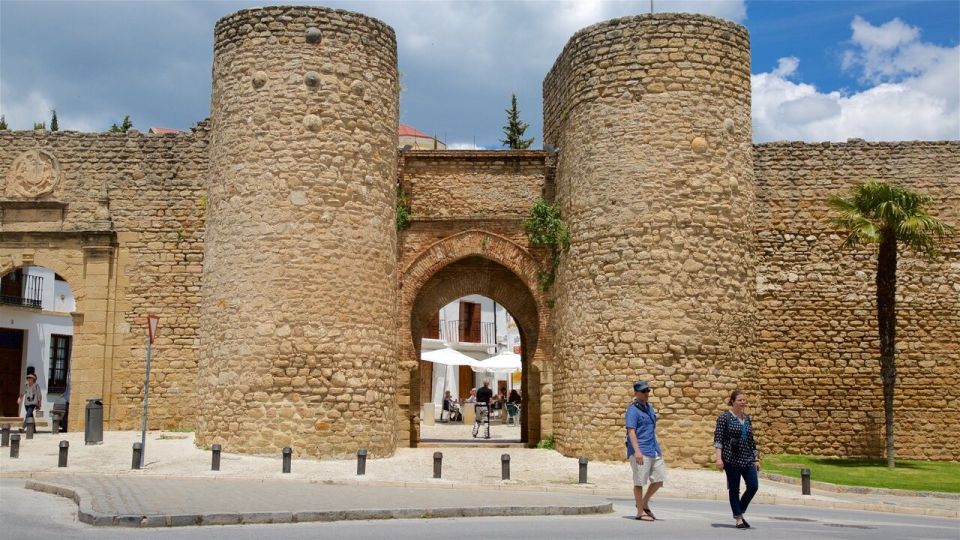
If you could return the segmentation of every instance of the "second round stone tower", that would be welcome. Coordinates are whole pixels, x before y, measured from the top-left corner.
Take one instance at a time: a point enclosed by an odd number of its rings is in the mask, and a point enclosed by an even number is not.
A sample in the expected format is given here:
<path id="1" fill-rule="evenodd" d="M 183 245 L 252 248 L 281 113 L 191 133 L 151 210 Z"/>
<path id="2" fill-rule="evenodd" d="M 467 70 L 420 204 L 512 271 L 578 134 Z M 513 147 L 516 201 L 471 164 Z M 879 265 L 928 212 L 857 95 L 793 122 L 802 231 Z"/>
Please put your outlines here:
<path id="1" fill-rule="evenodd" d="M 658 430 L 668 461 L 687 464 L 712 462 L 713 423 L 731 389 L 740 386 L 749 392 L 757 386 L 757 368 L 754 356 L 755 272 L 752 226 L 755 194 L 752 160 L 749 37 L 743 26 L 710 17 L 681 14 L 661 14 L 612 20 L 583 29 L 571 38 L 544 82 L 544 141 L 557 147 L 556 195 L 572 234 L 571 248 L 561 262 L 555 286 L 555 436 L 560 452 L 602 459 L 625 459 L 624 411 L 633 396 L 632 381 L 645 378 L 653 389 L 651 401 L 661 413 Z"/>
<path id="2" fill-rule="evenodd" d="M 395 213 L 396 159 L 399 92 L 395 34 L 390 27 L 374 19 L 346 11 L 319 8 L 279 7 L 244 10 L 218 21 L 215 32 L 209 176 L 201 322 L 201 362 L 197 387 L 199 407 L 197 440 L 200 445 L 222 444 L 225 451 L 274 453 L 289 445 L 297 455 L 346 456 L 365 446 L 373 455 L 388 455 L 395 449 L 396 246 Z"/>

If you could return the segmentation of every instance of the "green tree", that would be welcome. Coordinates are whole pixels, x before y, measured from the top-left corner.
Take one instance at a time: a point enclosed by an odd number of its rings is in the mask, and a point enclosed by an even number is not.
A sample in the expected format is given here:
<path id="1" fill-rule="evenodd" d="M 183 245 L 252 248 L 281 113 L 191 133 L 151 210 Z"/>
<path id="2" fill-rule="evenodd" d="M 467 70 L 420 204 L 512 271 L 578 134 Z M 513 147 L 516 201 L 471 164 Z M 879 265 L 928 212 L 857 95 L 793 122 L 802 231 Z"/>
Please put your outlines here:
<path id="1" fill-rule="evenodd" d="M 129 115 L 126 115 L 119 127 L 115 122 L 111 127 L 109 131 L 111 132 L 124 133 L 128 132 L 133 126 L 132 122 Z"/>
<path id="2" fill-rule="evenodd" d="M 9 130 L 8 125 L 5 119 L 5 115 L 0 115 L 0 130 Z"/>
<path id="3" fill-rule="evenodd" d="M 53 109 L 52 112 L 52 117 L 50 123 L 50 131 L 59 131 L 59 127 L 57 115 L 55 109 Z"/>
<path id="4" fill-rule="evenodd" d="M 34 122 L 33 127 L 34 130 L 45 130 L 46 128 L 46 123 L 44 122 Z"/>
<path id="5" fill-rule="evenodd" d="M 505 110 L 508 116 L 508 123 L 502 128 L 506 138 L 500 141 L 503 145 L 511 149 L 527 149 L 533 142 L 535 138 L 523 139 L 524 133 L 529 126 L 520 120 L 516 95 L 512 93 L 511 108 Z"/>
<path id="6" fill-rule="evenodd" d="M 886 454 L 888 467 L 895 467 L 894 430 L 894 394 L 896 379 L 896 269 L 899 244 L 931 257 L 936 256 L 936 243 L 953 229 L 929 214 L 923 207 L 930 201 L 929 197 L 885 182 L 869 181 L 852 188 L 849 197 L 832 197 L 828 203 L 836 213 L 830 222 L 847 234 L 843 247 L 852 247 L 864 244 L 878 244 L 876 279 L 877 316 L 880 345 L 880 367 L 883 392 L 886 436 Z"/>

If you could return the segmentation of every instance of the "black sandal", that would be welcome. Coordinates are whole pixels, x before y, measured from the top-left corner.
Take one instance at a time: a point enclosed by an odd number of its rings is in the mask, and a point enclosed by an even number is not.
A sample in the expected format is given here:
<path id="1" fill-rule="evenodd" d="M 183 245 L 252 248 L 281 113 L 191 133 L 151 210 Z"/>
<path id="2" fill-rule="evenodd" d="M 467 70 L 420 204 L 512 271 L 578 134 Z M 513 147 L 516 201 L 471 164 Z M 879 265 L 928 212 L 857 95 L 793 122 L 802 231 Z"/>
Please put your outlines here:
<path id="1" fill-rule="evenodd" d="M 644 514 L 649 516 L 650 517 L 654 520 L 656 520 L 657 519 L 650 509 L 648 508 L 644 508 L 643 510 Z"/>

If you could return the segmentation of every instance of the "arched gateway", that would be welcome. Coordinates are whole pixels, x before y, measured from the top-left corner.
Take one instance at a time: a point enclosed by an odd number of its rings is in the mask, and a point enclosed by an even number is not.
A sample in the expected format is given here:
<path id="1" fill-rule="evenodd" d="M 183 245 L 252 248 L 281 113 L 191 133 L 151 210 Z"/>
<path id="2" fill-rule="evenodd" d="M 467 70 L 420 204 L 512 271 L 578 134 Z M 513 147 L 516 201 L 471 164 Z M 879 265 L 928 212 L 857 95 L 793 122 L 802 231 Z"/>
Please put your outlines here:
<path id="1" fill-rule="evenodd" d="M 534 444 L 539 440 L 544 421 L 544 402 L 549 402 L 550 390 L 544 386 L 549 380 L 550 339 L 540 339 L 548 334 L 548 315 L 543 294 L 537 285 L 540 263 L 529 251 L 504 237 L 482 230 L 469 230 L 446 237 L 427 247 L 405 268 L 401 280 L 401 306 L 399 387 L 401 391 L 400 406 L 408 423 L 408 428 L 400 432 L 398 444 L 404 444 L 404 438 L 414 445 L 419 438 L 418 405 L 428 382 L 419 373 L 420 342 L 425 324 L 444 305 L 462 296 L 477 294 L 490 298 L 504 306 L 517 322 L 521 334 L 524 386 L 521 426 L 521 441 Z M 403 395 L 404 388 L 409 389 L 409 394 Z"/>

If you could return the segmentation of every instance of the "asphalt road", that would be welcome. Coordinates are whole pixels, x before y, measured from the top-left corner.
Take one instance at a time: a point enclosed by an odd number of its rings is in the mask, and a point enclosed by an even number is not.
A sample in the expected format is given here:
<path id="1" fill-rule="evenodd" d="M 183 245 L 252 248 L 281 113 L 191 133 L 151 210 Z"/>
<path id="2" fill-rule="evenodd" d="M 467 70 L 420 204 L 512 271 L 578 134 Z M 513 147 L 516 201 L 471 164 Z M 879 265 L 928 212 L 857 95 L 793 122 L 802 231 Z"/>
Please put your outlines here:
<path id="1" fill-rule="evenodd" d="M 0 479 L 0 538 L 56 539 L 69 538 L 109 539 L 114 538 L 239 539 L 314 539 L 318 538 L 411 540 L 464 538 L 476 535 L 491 538 L 540 539 L 635 539 L 646 536 L 664 539 L 740 538 L 745 537 L 769 539 L 903 539 L 960 539 L 960 520 L 879 513 L 820 509 L 809 507 L 753 505 L 747 515 L 753 529 L 736 530 L 724 504 L 718 502 L 683 500 L 654 500 L 653 508 L 659 519 L 652 523 L 631 520 L 634 510 L 629 499 L 613 499 L 615 512 L 611 514 L 579 517 L 529 517 L 367 521 L 264 525 L 192 527 L 153 529 L 130 529 L 88 526 L 76 521 L 76 506 L 71 500 L 23 489 L 23 480 Z"/>

